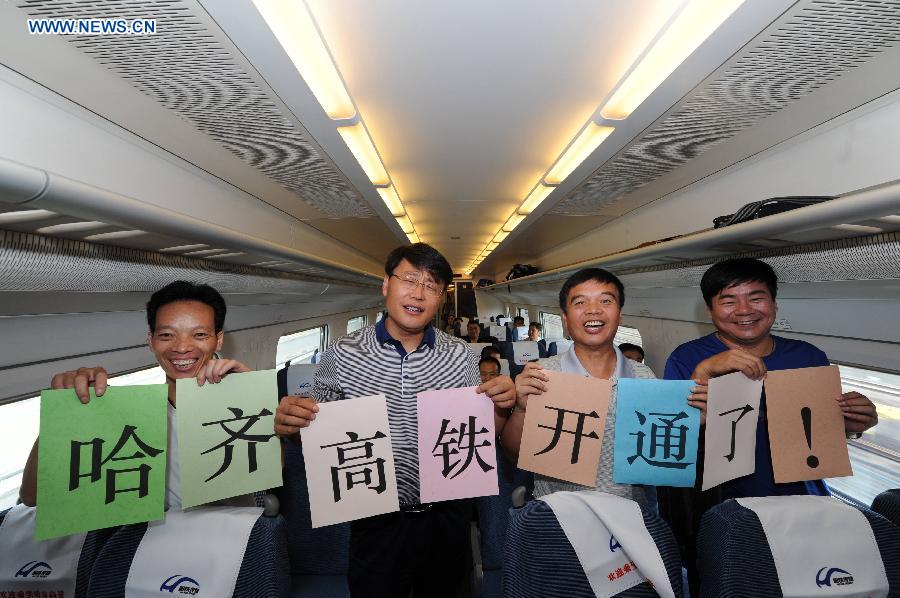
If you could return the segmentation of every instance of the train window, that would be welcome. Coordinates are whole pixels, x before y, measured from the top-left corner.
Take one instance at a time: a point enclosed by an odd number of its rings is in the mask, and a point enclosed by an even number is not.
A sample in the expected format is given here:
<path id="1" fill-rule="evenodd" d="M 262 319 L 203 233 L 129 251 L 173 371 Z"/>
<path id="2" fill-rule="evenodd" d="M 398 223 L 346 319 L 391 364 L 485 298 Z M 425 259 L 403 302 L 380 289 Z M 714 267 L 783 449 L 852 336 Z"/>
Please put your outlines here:
<path id="1" fill-rule="evenodd" d="M 550 340 L 556 340 L 565 338 L 561 316 L 555 314 L 544 312 L 540 312 L 540 319 L 543 330 L 543 338 Z"/>
<path id="2" fill-rule="evenodd" d="M 641 335 L 638 329 L 626 326 L 620 325 L 614 338 L 614 342 L 617 346 L 622 343 L 631 343 L 643 347 Z"/>
<path id="3" fill-rule="evenodd" d="M 0 434 L 4 439 L 4 450 L 0 455 L 0 511 L 12 506 L 17 502 L 24 465 L 34 441 L 38 437 L 39 427 L 40 395 L 0 406 Z M 113 386 L 143 384 L 158 384 L 165 383 L 165 374 L 159 366 L 153 366 L 129 373 L 109 378 L 109 384 Z"/>
<path id="4" fill-rule="evenodd" d="M 367 322 L 367 315 L 361 315 L 349 319 L 347 323 L 347 334 L 354 332 L 366 326 Z"/>
<path id="5" fill-rule="evenodd" d="M 855 391 L 865 395 L 876 404 L 879 420 L 878 424 L 858 439 L 848 441 L 850 457 L 854 476 L 850 477 L 829 479 L 828 483 L 833 492 L 843 498 L 870 505 L 874 497 L 884 490 L 900 487 L 900 376 L 861 368 L 839 365 L 843 392 Z"/>
<path id="6" fill-rule="evenodd" d="M 279 339 L 276 354 L 276 369 L 280 369 L 289 361 L 293 363 L 313 363 L 313 358 L 324 349 L 327 338 L 327 326 L 319 326 L 283 336 Z"/>

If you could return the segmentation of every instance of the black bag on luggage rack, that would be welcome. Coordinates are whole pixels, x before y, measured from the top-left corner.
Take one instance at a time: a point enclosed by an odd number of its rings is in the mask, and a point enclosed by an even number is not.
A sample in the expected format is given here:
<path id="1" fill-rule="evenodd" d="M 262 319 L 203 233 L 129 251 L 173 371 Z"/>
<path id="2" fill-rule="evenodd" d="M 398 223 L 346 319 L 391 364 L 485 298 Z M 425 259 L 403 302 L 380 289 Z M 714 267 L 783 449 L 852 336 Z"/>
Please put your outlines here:
<path id="1" fill-rule="evenodd" d="M 717 217 L 713 220 L 714 228 L 720 228 L 788 211 L 834 199 L 832 196 L 791 196 L 772 198 L 746 204 L 735 213 Z"/>
<path id="2" fill-rule="evenodd" d="M 538 273 L 540 270 L 536 266 L 525 264 L 515 264 L 511 269 L 506 277 L 506 281 Z"/>

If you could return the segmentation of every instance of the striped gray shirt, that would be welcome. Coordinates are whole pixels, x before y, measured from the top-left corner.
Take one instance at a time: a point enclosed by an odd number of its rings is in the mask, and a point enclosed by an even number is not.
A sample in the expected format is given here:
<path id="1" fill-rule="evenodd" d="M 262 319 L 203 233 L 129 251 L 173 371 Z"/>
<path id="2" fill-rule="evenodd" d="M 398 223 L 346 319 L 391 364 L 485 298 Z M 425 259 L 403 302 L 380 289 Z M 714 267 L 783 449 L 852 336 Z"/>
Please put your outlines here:
<path id="1" fill-rule="evenodd" d="M 386 397 L 397 479 L 400 505 L 417 505 L 419 501 L 417 393 L 425 391 L 480 385 L 478 358 L 464 341 L 434 329 L 434 345 L 425 341 L 414 351 L 402 356 L 393 339 L 386 340 L 382 320 L 381 343 L 375 325 L 370 325 L 343 337 L 330 346 L 322 356 L 315 376 L 312 397 L 317 401 L 322 402 L 382 394 Z"/>

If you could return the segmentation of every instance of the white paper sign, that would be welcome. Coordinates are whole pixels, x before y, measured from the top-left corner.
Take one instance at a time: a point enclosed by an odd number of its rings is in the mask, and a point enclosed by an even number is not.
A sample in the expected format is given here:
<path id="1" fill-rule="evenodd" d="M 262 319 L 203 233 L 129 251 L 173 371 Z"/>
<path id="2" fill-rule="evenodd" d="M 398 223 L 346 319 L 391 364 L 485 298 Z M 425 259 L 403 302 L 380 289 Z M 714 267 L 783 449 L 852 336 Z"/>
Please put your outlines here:
<path id="1" fill-rule="evenodd" d="M 314 383 L 314 375 L 318 365 L 312 364 L 293 364 L 288 367 L 286 379 L 287 385 L 287 395 L 296 395 L 307 396 L 311 393 Z"/>
<path id="2" fill-rule="evenodd" d="M 763 382 L 749 379 L 741 371 L 709 379 L 707 413 L 705 431 L 705 450 L 702 489 L 706 490 L 732 479 L 753 473 L 755 468 L 755 458 L 756 436 L 760 401 Z"/>
<path id="3" fill-rule="evenodd" d="M 495 337 L 499 341 L 506 341 L 506 327 L 504 326 L 491 325 L 489 328 L 489 336 Z"/>
<path id="4" fill-rule="evenodd" d="M 539 358 L 538 342 L 527 341 L 513 342 L 514 362 L 517 365 L 523 365 L 529 361 Z"/>
<path id="5" fill-rule="evenodd" d="M 384 394 L 351 399 L 321 403 L 315 421 L 300 431 L 308 484 L 312 524 L 314 528 L 400 510 L 386 401 Z"/>
<path id="6" fill-rule="evenodd" d="M 529 327 L 527 326 L 520 326 L 515 328 L 516 338 L 517 341 L 525 341 L 528 339 L 528 335 Z"/>

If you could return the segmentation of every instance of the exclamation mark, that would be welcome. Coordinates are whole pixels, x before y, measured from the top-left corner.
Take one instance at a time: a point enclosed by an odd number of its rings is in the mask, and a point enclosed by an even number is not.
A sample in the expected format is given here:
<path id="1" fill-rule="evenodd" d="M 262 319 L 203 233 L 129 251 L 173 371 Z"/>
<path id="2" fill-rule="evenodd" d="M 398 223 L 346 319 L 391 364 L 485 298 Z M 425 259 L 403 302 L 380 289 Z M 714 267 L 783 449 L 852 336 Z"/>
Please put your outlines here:
<path id="1" fill-rule="evenodd" d="M 811 436 L 812 432 L 811 427 L 811 410 L 808 406 L 801 409 L 801 416 L 804 428 L 807 443 L 811 451 L 812 448 L 811 441 Z M 816 468 L 819 464 L 818 458 L 814 455 L 809 455 L 807 458 L 807 465 L 811 468 Z"/>

